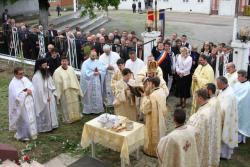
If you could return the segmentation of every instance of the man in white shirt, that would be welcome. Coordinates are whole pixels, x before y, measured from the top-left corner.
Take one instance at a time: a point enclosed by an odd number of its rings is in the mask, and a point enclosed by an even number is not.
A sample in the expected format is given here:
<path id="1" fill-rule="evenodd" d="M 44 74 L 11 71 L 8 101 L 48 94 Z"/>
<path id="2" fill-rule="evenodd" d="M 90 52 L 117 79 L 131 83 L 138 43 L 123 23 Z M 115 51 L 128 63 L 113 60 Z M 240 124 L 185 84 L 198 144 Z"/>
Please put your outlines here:
<path id="1" fill-rule="evenodd" d="M 129 55 L 130 59 L 126 61 L 125 66 L 125 68 L 129 68 L 133 73 L 134 77 L 135 76 L 140 72 L 143 67 L 144 69 L 145 64 L 144 63 L 141 59 L 137 58 L 136 53 L 134 49 L 131 49 L 129 53 Z"/>

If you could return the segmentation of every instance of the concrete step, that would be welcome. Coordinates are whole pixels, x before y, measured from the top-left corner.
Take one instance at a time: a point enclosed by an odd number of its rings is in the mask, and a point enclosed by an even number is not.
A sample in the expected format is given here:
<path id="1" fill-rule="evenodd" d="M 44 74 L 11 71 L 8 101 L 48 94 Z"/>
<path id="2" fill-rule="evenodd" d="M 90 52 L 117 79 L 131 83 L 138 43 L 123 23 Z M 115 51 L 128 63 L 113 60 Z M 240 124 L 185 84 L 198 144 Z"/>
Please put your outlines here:
<path id="1" fill-rule="evenodd" d="M 96 22 L 90 27 L 86 30 L 86 32 L 89 31 L 90 32 L 100 27 L 109 21 L 109 19 L 108 18 L 104 18 Z"/>
<path id="2" fill-rule="evenodd" d="M 61 154 L 47 162 L 48 163 L 42 164 L 46 167 L 66 167 L 78 160 L 80 158 L 73 157 L 69 154 L 65 153 L 63 153 Z"/>
<path id="3" fill-rule="evenodd" d="M 60 26 L 58 26 L 54 27 L 58 30 L 64 30 L 65 26 L 71 27 L 70 28 L 71 31 L 75 29 L 75 27 L 80 25 L 83 24 L 87 23 L 89 20 L 90 22 L 90 20 L 89 16 L 85 16 L 87 17 L 81 17 L 72 19 L 71 21 Z"/>
<path id="4" fill-rule="evenodd" d="M 64 24 L 71 20 L 79 17 L 82 11 L 80 10 L 78 11 L 74 13 L 73 13 L 63 16 L 50 20 L 49 19 L 49 24 L 54 24 L 56 27 L 56 25 L 59 26 Z"/>
<path id="5" fill-rule="evenodd" d="M 98 16 L 95 18 L 86 23 L 84 23 L 80 25 L 79 24 L 80 29 L 84 32 L 91 31 L 95 28 L 97 24 L 99 24 L 104 21 L 105 20 L 107 20 L 106 16 L 102 14 L 103 15 Z M 101 25 L 97 25 L 99 26 Z"/>

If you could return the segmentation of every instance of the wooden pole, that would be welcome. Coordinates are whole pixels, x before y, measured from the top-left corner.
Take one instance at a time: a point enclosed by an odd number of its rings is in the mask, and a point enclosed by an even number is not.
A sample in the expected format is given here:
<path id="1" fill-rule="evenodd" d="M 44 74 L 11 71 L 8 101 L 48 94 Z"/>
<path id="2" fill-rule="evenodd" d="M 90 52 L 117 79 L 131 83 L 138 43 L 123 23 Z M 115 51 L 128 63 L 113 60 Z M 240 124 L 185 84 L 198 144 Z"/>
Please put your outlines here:
<path id="1" fill-rule="evenodd" d="M 239 0 L 236 0 L 235 9 L 234 21 L 233 30 L 233 34 L 232 41 L 235 41 L 237 38 L 237 32 L 238 22 L 238 18 L 239 4 Z"/>
<path id="2" fill-rule="evenodd" d="M 159 30 L 157 28 L 157 18 L 158 20 L 157 15 L 157 0 L 155 0 L 155 19 L 154 17 L 155 21 L 155 31 Z"/>

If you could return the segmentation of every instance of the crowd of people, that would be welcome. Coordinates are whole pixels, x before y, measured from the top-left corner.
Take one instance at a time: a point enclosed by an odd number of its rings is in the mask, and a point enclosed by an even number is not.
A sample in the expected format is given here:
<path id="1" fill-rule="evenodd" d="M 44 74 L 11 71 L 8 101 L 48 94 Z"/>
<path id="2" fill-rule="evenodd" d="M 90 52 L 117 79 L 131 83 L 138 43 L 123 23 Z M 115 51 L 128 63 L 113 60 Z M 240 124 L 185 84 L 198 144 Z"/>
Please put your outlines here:
<path id="1" fill-rule="evenodd" d="M 129 59 L 128 53 L 131 48 L 137 48 L 137 53 L 139 58 L 143 59 L 143 43 L 136 35 L 134 31 L 131 32 L 125 31 L 120 32 L 117 28 L 113 32 L 107 33 L 105 29 L 101 28 L 97 34 L 93 34 L 89 32 L 83 33 L 79 27 L 75 27 L 74 33 L 70 31 L 70 27 L 66 26 L 64 30 L 58 31 L 55 29 L 53 24 L 50 24 L 46 30 L 41 25 L 35 26 L 30 27 L 24 23 L 16 23 L 14 19 L 9 18 L 4 22 L 2 30 L 0 28 L 0 53 L 14 55 L 13 34 L 13 29 L 17 34 L 18 38 L 16 38 L 20 44 L 20 49 L 22 53 L 24 58 L 29 59 L 36 60 L 41 57 L 47 57 L 52 54 L 50 48 L 54 48 L 56 53 L 60 56 L 68 56 L 69 48 L 70 48 L 69 44 L 68 39 L 74 37 L 75 39 L 73 43 L 75 47 L 77 63 L 74 67 L 80 69 L 82 62 L 88 58 L 89 48 L 95 48 L 98 56 L 100 56 L 103 52 L 103 45 L 108 44 L 112 46 L 112 51 L 119 53 L 121 57 L 125 60 Z"/>
<path id="2" fill-rule="evenodd" d="M 9 129 L 16 131 L 15 138 L 19 140 L 28 140 L 37 138 L 38 133 L 47 132 L 59 127 L 57 106 L 61 105 L 63 122 L 72 123 L 81 119 L 86 114 L 98 114 L 104 112 L 104 107 L 113 106 L 115 114 L 124 116 L 131 120 L 145 123 L 145 142 L 143 151 L 146 155 L 157 157 L 161 166 L 174 167 L 208 167 L 219 166 L 220 158 L 230 159 L 234 148 L 238 147 L 238 142 L 246 142 L 246 137 L 250 137 L 250 124 L 248 120 L 249 114 L 247 107 L 250 97 L 250 84 L 247 78 L 247 72 L 243 70 L 236 70 L 232 57 L 232 49 L 223 43 L 216 45 L 211 42 L 204 42 L 202 49 L 198 52 L 198 47 L 189 43 L 186 35 L 179 36 L 175 33 L 166 38 L 159 36 L 150 54 L 144 57 L 143 43 L 134 32 L 122 31 L 121 34 L 117 28 L 108 35 L 103 27 L 98 33 L 93 35 L 89 32 L 83 34 L 80 29 L 76 27 L 75 40 L 78 63 L 77 68 L 81 69 L 79 81 L 67 55 L 67 44 L 66 40 L 71 31 L 67 26 L 63 32 L 57 32 L 51 24 L 48 30 L 44 31 L 42 26 L 32 28 L 30 33 L 25 24 L 19 24 L 18 32 L 22 45 L 24 57 L 36 60 L 34 74 L 31 82 L 24 74 L 24 69 L 20 67 L 14 68 L 14 76 L 9 86 Z M 176 129 L 166 135 L 169 115 L 167 107 L 169 92 L 180 99 L 173 114 Z M 45 56 L 39 56 L 38 33 L 44 34 L 46 52 Z M 193 96 L 191 115 L 188 121 L 185 116 L 188 112 L 183 109 L 187 107 L 187 99 Z M 14 20 L 7 20 L 4 26 L 16 26 Z M 90 47 L 90 52 L 85 48 Z"/>

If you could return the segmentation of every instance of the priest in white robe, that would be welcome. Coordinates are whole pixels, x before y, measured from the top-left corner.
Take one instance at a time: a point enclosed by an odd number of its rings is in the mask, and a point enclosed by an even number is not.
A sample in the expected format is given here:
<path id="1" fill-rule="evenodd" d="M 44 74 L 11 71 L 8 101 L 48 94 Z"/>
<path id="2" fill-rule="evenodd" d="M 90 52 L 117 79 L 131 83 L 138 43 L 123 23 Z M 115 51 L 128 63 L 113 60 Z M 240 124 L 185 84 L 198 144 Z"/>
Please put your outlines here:
<path id="1" fill-rule="evenodd" d="M 129 57 L 131 58 L 127 60 L 125 64 L 125 68 L 127 68 L 131 70 L 132 71 L 134 76 L 138 76 L 136 75 L 143 69 L 145 65 L 143 61 L 141 59 L 137 58 L 135 50 L 131 49 L 129 52 Z"/>
<path id="2" fill-rule="evenodd" d="M 35 66 L 35 73 L 32 79 L 32 81 L 34 88 L 34 93 L 33 91 L 35 106 L 36 118 L 37 124 L 37 128 L 38 132 L 47 132 L 53 130 L 54 128 L 58 128 L 58 118 L 56 100 L 55 98 L 56 94 L 56 89 L 54 83 L 54 82 L 48 71 L 47 60 L 44 58 L 37 60 Z"/>
<path id="3" fill-rule="evenodd" d="M 36 120 L 34 103 L 33 94 L 33 86 L 29 79 L 23 76 L 24 72 L 23 68 L 17 66 L 14 70 L 14 76 L 9 85 L 9 129 L 15 131 L 16 131 L 15 138 L 19 140 L 23 140 L 36 139 L 37 137 L 37 131 Z"/>
<path id="4" fill-rule="evenodd" d="M 69 61 L 67 57 L 61 57 L 61 66 L 56 69 L 53 75 L 53 77 L 57 92 L 57 103 L 60 103 L 63 113 L 63 121 L 66 123 L 72 123 L 81 119 L 82 115 L 81 116 L 80 106 L 81 100 L 80 102 L 80 97 L 82 97 L 82 93 L 79 82 L 75 73 L 74 69 L 70 66 L 68 65 Z"/>
<path id="5" fill-rule="evenodd" d="M 186 115 L 185 110 L 181 109 L 177 109 L 174 113 L 174 117 L 175 129 L 165 137 L 162 137 L 158 144 L 157 149 L 157 154 L 160 165 L 160 167 L 200 167 L 200 163 L 199 159 L 198 150 L 199 144 L 198 146 L 199 135 L 198 131 L 193 127 L 189 125 L 185 125 Z"/>
<path id="6" fill-rule="evenodd" d="M 226 65 L 226 69 L 227 73 L 225 75 L 226 79 L 227 78 L 229 86 L 233 88 L 234 86 L 238 81 L 238 77 L 237 70 L 235 68 L 235 64 L 231 62 Z"/>
<path id="7" fill-rule="evenodd" d="M 81 87 L 83 94 L 83 113 L 86 114 L 90 114 L 92 113 L 97 114 L 103 112 L 104 112 L 103 101 L 103 86 L 105 75 L 106 70 L 104 66 L 97 58 L 97 54 L 95 50 L 92 50 L 88 59 L 82 64 L 80 82 Z"/>
<path id="8" fill-rule="evenodd" d="M 107 106 L 111 106 L 113 105 L 114 97 L 112 90 L 111 84 L 112 76 L 113 76 L 115 71 L 118 70 L 117 64 L 116 63 L 119 58 L 120 60 L 120 57 L 118 53 L 111 51 L 111 47 L 108 45 L 104 45 L 103 49 L 104 53 L 99 57 L 99 61 L 104 65 L 106 69 L 106 73 L 104 83 L 104 87 L 103 91 L 104 95 L 104 104 Z"/>
<path id="9" fill-rule="evenodd" d="M 217 78 L 217 86 L 220 91 L 218 97 L 219 102 L 221 106 L 222 118 L 222 133 L 221 154 L 221 158 L 230 159 L 233 153 L 233 149 L 238 146 L 238 117 L 237 100 L 232 88 L 228 85 L 228 82 L 226 78 L 222 76 L 221 76 Z"/>
<path id="10" fill-rule="evenodd" d="M 246 143 L 246 137 L 250 137 L 250 120 L 249 122 L 250 114 L 249 110 L 250 96 L 250 83 L 247 79 L 247 72 L 244 70 L 239 70 L 238 73 L 238 78 L 239 82 L 235 84 L 234 88 L 234 92 L 237 99 L 238 105 L 238 111 L 239 121 L 238 119 L 239 133 L 238 142 L 241 143 L 241 142 Z"/>

